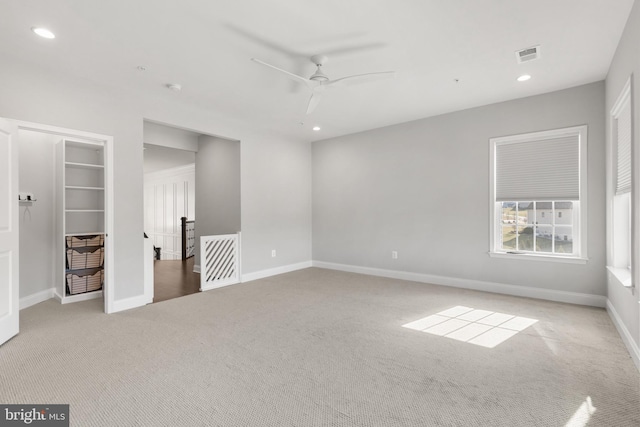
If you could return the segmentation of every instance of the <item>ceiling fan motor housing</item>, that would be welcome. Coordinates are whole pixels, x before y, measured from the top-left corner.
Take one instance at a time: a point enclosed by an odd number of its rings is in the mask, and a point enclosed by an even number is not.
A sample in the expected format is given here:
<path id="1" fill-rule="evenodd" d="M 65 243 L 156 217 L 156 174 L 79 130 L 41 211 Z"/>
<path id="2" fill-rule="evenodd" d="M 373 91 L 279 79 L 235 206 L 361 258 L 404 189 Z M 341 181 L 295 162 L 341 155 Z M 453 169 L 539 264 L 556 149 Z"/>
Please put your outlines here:
<path id="1" fill-rule="evenodd" d="M 317 67 L 316 71 L 309 79 L 313 81 L 324 82 L 330 79 L 322 72 L 321 68 L 328 60 L 327 56 L 323 55 L 315 55 L 310 58 L 312 63 L 314 63 Z"/>
<path id="2" fill-rule="evenodd" d="M 329 80 L 329 78 L 323 73 L 321 69 L 321 65 L 318 65 L 318 67 L 316 71 L 310 78 L 310 80 L 315 81 L 323 82 Z"/>

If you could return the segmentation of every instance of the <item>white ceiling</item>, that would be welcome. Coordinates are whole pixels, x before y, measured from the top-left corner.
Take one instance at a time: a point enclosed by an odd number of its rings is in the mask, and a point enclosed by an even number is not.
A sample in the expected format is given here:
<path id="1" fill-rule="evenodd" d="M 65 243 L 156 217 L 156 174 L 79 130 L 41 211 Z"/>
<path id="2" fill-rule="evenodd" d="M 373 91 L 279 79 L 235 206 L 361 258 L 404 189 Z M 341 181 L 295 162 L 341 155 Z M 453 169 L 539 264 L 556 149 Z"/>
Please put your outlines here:
<path id="1" fill-rule="evenodd" d="M 604 79 L 634 0 L 347 0 L 245 0 L 227 1 L 179 0 L 171 1 L 145 0 L 15 0 L 3 2 L 0 14 L 0 51 L 4 59 L 15 59 L 130 91 L 137 96 L 164 96 L 233 118 L 256 128 L 274 130 L 302 140 L 316 140 L 516 98 L 548 92 Z M 332 78 L 374 71 L 397 70 L 396 78 L 331 90 L 313 114 L 304 116 L 309 94 L 282 75 L 249 60 L 254 57 L 302 75 L 311 75 L 315 68 L 307 59 L 311 54 L 328 53 L 330 60 L 323 69 Z M 516 64 L 515 50 L 541 44 L 542 59 L 523 65 Z M 40 39 L 29 30 L 33 26 L 46 26 L 57 34 L 56 40 Z M 177 94 L 164 88 L 167 83 L 180 83 L 184 89 Z M 516 83 L 516 77 L 526 72 L 534 77 L 527 83 Z M 323 127 L 319 133 L 310 130 L 315 124 Z M 139 64 L 147 68 L 144 72 L 136 70 Z"/>

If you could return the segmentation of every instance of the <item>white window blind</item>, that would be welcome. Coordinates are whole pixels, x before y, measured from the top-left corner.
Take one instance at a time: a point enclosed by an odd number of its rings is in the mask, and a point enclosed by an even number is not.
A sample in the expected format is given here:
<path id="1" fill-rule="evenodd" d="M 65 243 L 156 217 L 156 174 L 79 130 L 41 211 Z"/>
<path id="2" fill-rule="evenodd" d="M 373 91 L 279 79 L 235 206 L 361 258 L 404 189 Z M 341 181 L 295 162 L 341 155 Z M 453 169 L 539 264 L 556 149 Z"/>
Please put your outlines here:
<path id="1" fill-rule="evenodd" d="M 616 187 L 616 195 L 623 194 L 631 191 L 631 108 L 629 100 L 626 101 L 615 120 L 617 166 Z"/>
<path id="2" fill-rule="evenodd" d="M 495 151 L 495 181 L 496 201 L 555 200 L 579 200 L 580 190 L 580 137 L 578 132 L 572 135 L 565 135 L 552 138 L 496 144 Z"/>

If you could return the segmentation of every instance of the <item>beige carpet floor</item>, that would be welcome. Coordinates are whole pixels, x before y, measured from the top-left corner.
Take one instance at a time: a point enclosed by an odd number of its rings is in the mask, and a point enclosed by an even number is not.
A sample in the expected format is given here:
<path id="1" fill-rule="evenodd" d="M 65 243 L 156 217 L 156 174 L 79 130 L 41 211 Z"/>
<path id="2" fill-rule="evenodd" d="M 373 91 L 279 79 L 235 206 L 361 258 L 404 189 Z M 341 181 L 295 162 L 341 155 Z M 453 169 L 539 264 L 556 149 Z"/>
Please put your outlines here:
<path id="1" fill-rule="evenodd" d="M 102 314 L 99 300 L 59 306 L 53 299 L 21 311 L 21 333 L 0 348 L 0 403 L 70 403 L 72 426 L 581 426 L 640 426 L 640 377 L 605 310 L 576 306 L 312 268 L 193 295 L 111 315 Z M 452 307 L 480 310 L 534 320 L 519 322 L 523 330 L 491 348 L 461 333 L 445 336 L 442 326 L 430 329 L 438 313 L 458 314 Z"/>

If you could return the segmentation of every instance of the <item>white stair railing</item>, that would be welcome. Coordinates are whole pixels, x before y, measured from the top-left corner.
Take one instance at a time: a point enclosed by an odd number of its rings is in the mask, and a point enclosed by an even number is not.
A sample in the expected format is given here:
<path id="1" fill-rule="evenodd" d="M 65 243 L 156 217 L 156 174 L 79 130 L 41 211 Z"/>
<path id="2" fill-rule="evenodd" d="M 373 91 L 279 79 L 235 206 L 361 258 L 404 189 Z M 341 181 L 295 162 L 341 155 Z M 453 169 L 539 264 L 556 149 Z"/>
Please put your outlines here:
<path id="1" fill-rule="evenodd" d="M 201 261 L 201 279 L 200 290 L 204 291 L 220 287 L 238 283 L 240 282 L 239 261 L 239 247 L 240 243 L 239 239 L 240 233 L 224 235 L 201 236 L 201 249 L 200 253 Z"/>

